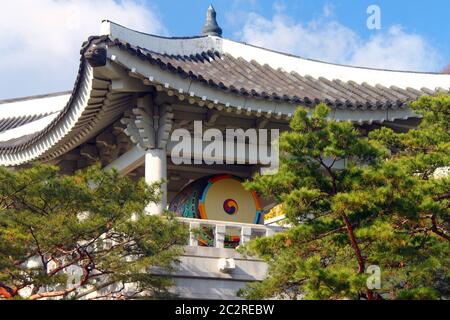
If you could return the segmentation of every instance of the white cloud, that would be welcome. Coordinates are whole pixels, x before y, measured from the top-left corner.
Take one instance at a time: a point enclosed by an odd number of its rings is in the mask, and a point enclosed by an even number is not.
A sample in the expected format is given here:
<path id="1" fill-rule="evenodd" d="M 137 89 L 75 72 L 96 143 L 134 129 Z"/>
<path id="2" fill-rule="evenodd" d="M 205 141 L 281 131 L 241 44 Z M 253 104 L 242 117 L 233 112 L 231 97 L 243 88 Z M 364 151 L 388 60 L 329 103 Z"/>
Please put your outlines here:
<path id="1" fill-rule="evenodd" d="M 239 28 L 246 19 L 248 15 L 249 11 L 256 11 L 260 4 L 255 0 L 233 0 L 229 2 L 228 8 L 230 8 L 224 12 L 223 12 L 225 20 L 224 22 L 224 26 L 230 29 L 234 29 Z M 220 25 L 220 20 L 219 23 Z"/>
<path id="2" fill-rule="evenodd" d="M 299 55 L 306 58 L 317 59 L 330 62 L 377 68 L 418 71 L 438 71 L 442 66 L 442 60 L 437 50 L 420 35 L 406 32 L 399 26 L 392 26 L 386 30 L 378 31 L 368 39 L 364 39 L 353 30 L 333 19 L 332 7 L 326 6 L 321 17 L 305 24 L 299 23 L 283 12 L 276 11 L 272 18 L 268 19 L 255 13 L 250 13 L 241 31 L 237 34 L 242 41 L 256 45 L 288 53 Z"/>
<path id="3" fill-rule="evenodd" d="M 83 41 L 87 40 L 88 36 L 99 34 L 101 20 L 108 19 L 131 28 L 150 33 L 165 34 L 166 31 L 157 14 L 140 0 L 29 0 L 3 1 L 0 14 L 0 99 L 4 98 L 71 89 L 79 63 L 79 50 Z"/>
<path id="4" fill-rule="evenodd" d="M 437 50 L 430 45 L 422 36 L 405 32 L 400 26 L 391 26 L 386 33 L 377 34 L 368 41 L 362 44 L 354 50 L 353 56 L 349 63 L 357 65 L 365 65 L 378 68 L 387 68 L 403 70 L 426 71 L 439 71 L 442 66 L 442 59 Z"/>

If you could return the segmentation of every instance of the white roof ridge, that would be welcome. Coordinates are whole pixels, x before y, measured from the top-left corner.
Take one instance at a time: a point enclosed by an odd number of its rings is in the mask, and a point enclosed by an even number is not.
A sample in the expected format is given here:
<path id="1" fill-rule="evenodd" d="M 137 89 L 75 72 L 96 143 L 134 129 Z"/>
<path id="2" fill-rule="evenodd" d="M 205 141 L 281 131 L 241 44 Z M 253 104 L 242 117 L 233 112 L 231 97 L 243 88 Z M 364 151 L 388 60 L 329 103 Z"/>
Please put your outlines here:
<path id="1" fill-rule="evenodd" d="M 71 95 L 71 92 L 66 92 L 62 93 L 58 93 L 14 99 L 5 100 L 0 106 L 0 119 L 16 118 L 25 116 L 46 115 L 53 114 L 61 111 L 66 105 Z"/>
<path id="2" fill-rule="evenodd" d="M 28 123 L 22 125 L 5 131 L 0 133 L 0 142 L 6 142 L 16 138 L 20 138 L 27 135 L 33 134 L 42 130 L 48 126 L 58 115 L 58 113 L 53 113 L 44 117 Z"/>
<path id="3" fill-rule="evenodd" d="M 426 74 L 445 75 L 449 75 L 441 72 L 421 71 L 407 70 L 403 70 L 384 68 L 368 67 L 342 63 L 336 63 L 318 59 L 308 58 L 298 55 L 281 51 L 271 49 L 249 43 L 237 41 L 230 39 L 224 39 L 227 41 L 233 42 L 242 45 L 247 46 L 285 56 L 299 59 L 314 62 L 336 66 L 360 69 L 380 71 L 393 72 L 409 73 L 418 74 Z"/>
<path id="4" fill-rule="evenodd" d="M 260 47 L 228 39 L 215 36 L 175 37 L 164 37 L 148 34 L 127 28 L 113 22 L 104 20 L 101 27 L 101 35 L 106 35 L 113 39 L 117 39 L 127 42 L 132 45 L 163 54 L 187 56 L 209 51 L 216 51 L 222 54 L 228 54 L 236 58 L 242 58 L 248 61 L 255 61 L 262 65 L 266 64 L 275 69 L 281 69 L 289 73 L 294 72 L 302 76 L 308 75 L 317 79 L 323 77 L 331 80 L 338 79 L 345 82 L 352 81 L 360 84 L 367 83 L 372 86 L 379 84 L 387 87 L 396 86 L 403 89 L 410 87 L 417 90 L 424 88 L 434 90 L 438 88 L 450 89 L 450 75 L 441 73 L 392 70 L 345 65 L 305 58 Z"/>
<path id="5" fill-rule="evenodd" d="M 27 96 L 10 98 L 2 99 L 0 99 L 0 105 L 4 104 L 8 104 L 30 100 L 43 99 L 47 98 L 60 96 L 64 95 L 68 95 L 72 93 L 72 91 L 59 91 L 57 92 L 53 92 L 44 94 L 40 94 Z"/>

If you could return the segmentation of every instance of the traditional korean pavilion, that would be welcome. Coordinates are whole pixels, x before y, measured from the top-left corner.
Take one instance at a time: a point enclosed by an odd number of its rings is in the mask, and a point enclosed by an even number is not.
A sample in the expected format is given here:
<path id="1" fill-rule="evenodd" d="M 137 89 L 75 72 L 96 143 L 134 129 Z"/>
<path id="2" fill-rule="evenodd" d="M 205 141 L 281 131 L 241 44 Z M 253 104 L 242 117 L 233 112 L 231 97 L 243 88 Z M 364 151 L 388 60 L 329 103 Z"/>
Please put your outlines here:
<path id="1" fill-rule="evenodd" d="M 254 237 L 276 232 L 276 227 L 263 224 L 262 214 L 274 206 L 269 199 L 261 199 L 240 187 L 239 178 L 250 178 L 262 165 L 250 161 L 252 154 L 247 154 L 245 164 L 174 164 L 170 156 L 174 143 L 170 138 L 173 131 L 180 128 L 193 132 L 194 121 L 202 121 L 203 129 L 251 128 L 288 130 L 289 121 L 298 106 L 309 108 L 323 102 L 332 107 L 332 118 L 343 121 L 351 121 L 364 132 L 385 125 L 401 132 L 417 126 L 420 118 L 409 109 L 408 103 L 424 95 L 433 95 L 450 90 L 450 75 L 373 69 L 340 65 L 307 59 L 222 38 L 222 30 L 217 24 L 215 10 L 210 6 L 201 36 L 183 37 L 163 37 L 132 30 L 109 21 L 102 21 L 100 35 L 91 37 L 82 45 L 78 73 L 72 91 L 0 101 L 0 165 L 11 167 L 27 166 L 39 161 L 60 166 L 62 174 L 70 174 L 100 160 L 105 169 L 116 168 L 123 174 L 135 178 L 144 177 L 148 183 L 165 179 L 164 196 L 160 204 L 148 209 L 154 215 L 168 208 L 177 212 L 192 227 L 205 226 L 213 228 L 202 244 L 193 234 L 183 260 L 183 268 L 176 275 L 178 293 L 185 297 L 206 298 L 231 298 L 245 282 L 263 279 L 266 267 L 261 261 L 240 257 L 232 248 Z M 190 156 L 193 160 L 202 156 L 193 151 Z"/>

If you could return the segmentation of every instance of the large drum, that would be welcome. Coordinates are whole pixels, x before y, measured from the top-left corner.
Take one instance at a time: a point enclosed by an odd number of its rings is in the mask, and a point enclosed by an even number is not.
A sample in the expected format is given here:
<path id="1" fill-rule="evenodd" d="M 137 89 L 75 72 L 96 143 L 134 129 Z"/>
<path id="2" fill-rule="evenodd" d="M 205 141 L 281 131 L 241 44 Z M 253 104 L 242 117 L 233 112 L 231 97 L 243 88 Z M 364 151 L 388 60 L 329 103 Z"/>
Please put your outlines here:
<path id="1" fill-rule="evenodd" d="M 228 175 L 218 175 L 200 179 L 192 183 L 183 189 L 174 199 L 169 206 L 169 210 L 174 212 L 179 216 L 184 217 L 233 222 L 248 223 L 252 223 L 257 224 L 261 222 L 261 213 L 262 211 L 259 198 L 255 192 L 249 191 L 244 188 L 239 178 Z"/>

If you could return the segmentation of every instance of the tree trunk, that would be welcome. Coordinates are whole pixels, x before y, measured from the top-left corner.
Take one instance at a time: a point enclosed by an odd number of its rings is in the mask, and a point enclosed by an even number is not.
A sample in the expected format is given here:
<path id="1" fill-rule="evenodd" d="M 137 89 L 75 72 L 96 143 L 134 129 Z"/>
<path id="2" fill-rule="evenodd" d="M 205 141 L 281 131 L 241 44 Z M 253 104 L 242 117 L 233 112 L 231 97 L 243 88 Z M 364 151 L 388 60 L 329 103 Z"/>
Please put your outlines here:
<path id="1" fill-rule="evenodd" d="M 353 228 L 347 216 L 343 213 L 342 214 L 342 215 L 351 243 L 352 246 L 357 258 L 358 264 L 358 273 L 360 274 L 364 273 L 365 269 L 365 262 L 363 258 L 359 247 L 356 239 L 354 235 Z"/>
<path id="2" fill-rule="evenodd" d="M 358 274 L 363 274 L 365 271 L 365 262 L 360 249 L 358 245 L 358 243 L 354 234 L 353 228 L 348 218 L 345 213 L 342 213 L 342 215 L 353 249 L 357 258 L 358 264 Z M 373 291 L 369 289 L 367 289 L 367 293 L 366 294 L 367 300 L 376 300 Z"/>

